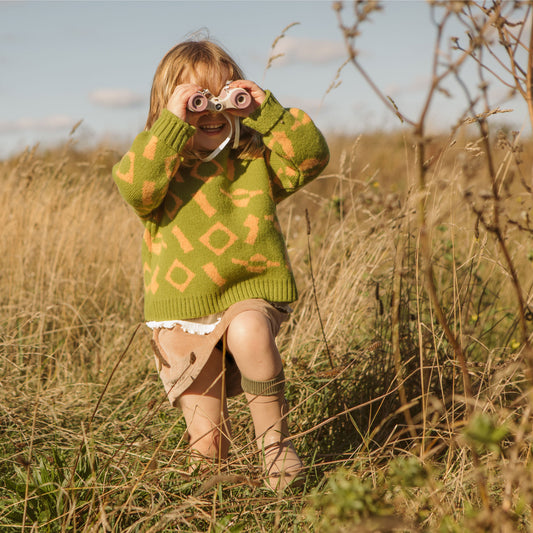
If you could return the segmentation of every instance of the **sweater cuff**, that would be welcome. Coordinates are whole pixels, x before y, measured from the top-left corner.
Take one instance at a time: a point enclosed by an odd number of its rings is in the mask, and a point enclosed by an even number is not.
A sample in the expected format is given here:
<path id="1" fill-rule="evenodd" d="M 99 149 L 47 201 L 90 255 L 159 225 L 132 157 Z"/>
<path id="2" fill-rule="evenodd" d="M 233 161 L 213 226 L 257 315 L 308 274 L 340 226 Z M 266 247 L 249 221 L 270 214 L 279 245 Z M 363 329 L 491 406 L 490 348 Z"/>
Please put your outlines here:
<path id="1" fill-rule="evenodd" d="M 265 99 L 259 108 L 257 109 L 241 122 L 245 125 L 264 135 L 269 132 L 279 121 L 286 111 L 267 89 Z"/>
<path id="2" fill-rule="evenodd" d="M 163 109 L 150 130 L 156 137 L 164 142 L 169 146 L 176 149 L 179 152 L 190 138 L 194 135 L 196 128 L 195 128 L 182 120 L 167 109 Z"/>

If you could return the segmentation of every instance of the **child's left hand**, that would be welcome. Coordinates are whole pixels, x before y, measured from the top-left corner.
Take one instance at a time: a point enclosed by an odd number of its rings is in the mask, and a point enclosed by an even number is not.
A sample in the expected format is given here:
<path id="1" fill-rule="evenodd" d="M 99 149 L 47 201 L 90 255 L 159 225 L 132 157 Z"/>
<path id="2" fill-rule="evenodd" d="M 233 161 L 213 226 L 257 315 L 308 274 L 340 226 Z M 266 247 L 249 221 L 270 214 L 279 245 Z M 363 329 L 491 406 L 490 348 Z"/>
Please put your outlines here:
<path id="1" fill-rule="evenodd" d="M 228 85 L 232 87 L 245 89 L 249 93 L 252 98 L 251 104 L 246 109 L 227 109 L 227 112 L 236 116 L 242 117 L 246 117 L 261 106 L 266 96 L 265 92 L 254 82 L 249 80 L 235 80 Z"/>

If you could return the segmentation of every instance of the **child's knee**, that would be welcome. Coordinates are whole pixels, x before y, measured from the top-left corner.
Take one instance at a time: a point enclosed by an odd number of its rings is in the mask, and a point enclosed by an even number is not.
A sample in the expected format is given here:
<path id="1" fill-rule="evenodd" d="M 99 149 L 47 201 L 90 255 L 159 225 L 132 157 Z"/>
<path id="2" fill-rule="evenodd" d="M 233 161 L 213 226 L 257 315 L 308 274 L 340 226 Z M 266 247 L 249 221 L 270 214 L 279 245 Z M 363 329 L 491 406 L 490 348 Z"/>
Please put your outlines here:
<path id="1" fill-rule="evenodd" d="M 232 342 L 241 345 L 251 344 L 255 346 L 262 342 L 268 344 L 273 344 L 273 336 L 270 321 L 264 314 L 256 311 L 246 311 L 234 317 L 228 328 L 228 342 Z"/>

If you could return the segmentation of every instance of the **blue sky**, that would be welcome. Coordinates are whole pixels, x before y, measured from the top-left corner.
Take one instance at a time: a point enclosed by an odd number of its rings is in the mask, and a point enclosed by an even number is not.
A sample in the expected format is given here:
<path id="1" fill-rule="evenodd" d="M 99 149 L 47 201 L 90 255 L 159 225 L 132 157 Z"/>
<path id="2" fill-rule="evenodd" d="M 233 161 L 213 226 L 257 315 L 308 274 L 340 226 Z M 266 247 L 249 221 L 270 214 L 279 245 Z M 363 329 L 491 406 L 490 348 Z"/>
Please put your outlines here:
<path id="1" fill-rule="evenodd" d="M 64 140 L 75 123 L 84 120 L 75 135 L 82 141 L 95 142 L 105 137 L 128 144 L 144 125 L 152 77 L 158 62 L 168 49 L 195 31 L 207 29 L 210 36 L 222 44 L 245 70 L 247 77 L 270 89 L 284 105 L 301 107 L 307 111 L 324 131 L 358 133 L 373 128 L 389 128 L 399 126 L 398 120 L 382 105 L 351 64 L 342 69 L 339 88 L 327 92 L 346 57 L 343 40 L 331 2 L 317 0 L 285 1 L 267 0 L 229 1 L 166 1 L 13 2 L 0 0 L 0 158 L 39 142 L 43 146 Z M 382 2 L 384 10 L 373 15 L 371 22 L 365 24 L 358 45 L 360 60 L 374 80 L 409 115 L 415 116 L 429 79 L 434 34 L 427 3 L 422 0 L 390 0 Z M 434 107 L 432 125 L 443 127 L 463 104 L 457 100 L 443 99 Z M 294 22 L 300 23 L 290 28 L 279 42 L 276 53 L 285 53 L 265 71 L 273 42 L 285 27 Z M 351 7 L 348 3 L 344 9 L 346 20 L 350 19 Z M 523 110 L 509 119 L 523 121 Z"/>

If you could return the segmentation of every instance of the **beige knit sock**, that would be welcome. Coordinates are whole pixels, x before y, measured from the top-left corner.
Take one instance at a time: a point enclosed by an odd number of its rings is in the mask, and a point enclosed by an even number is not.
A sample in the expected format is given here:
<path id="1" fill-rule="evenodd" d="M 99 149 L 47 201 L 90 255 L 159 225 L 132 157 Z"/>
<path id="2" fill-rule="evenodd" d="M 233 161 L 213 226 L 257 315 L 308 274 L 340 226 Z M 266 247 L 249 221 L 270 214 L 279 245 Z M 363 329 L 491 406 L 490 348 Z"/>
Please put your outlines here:
<path id="1" fill-rule="evenodd" d="M 286 417 L 288 410 L 284 396 L 284 378 L 283 371 L 273 379 L 262 382 L 254 381 L 243 377 L 243 388 L 246 394 L 254 425 L 257 445 L 262 456 L 266 474 L 265 483 L 272 489 L 276 491 L 282 490 L 298 479 L 304 467 L 291 442 L 287 439 L 289 435 Z"/>

